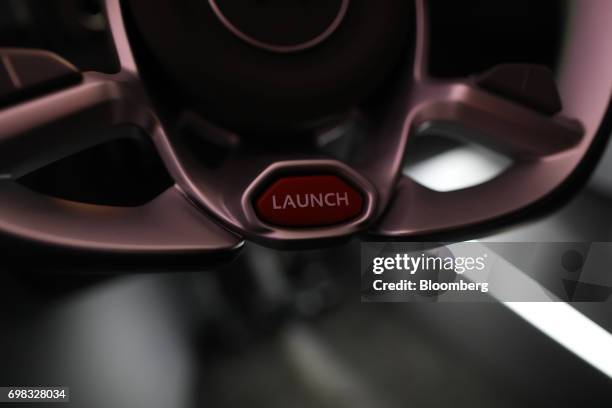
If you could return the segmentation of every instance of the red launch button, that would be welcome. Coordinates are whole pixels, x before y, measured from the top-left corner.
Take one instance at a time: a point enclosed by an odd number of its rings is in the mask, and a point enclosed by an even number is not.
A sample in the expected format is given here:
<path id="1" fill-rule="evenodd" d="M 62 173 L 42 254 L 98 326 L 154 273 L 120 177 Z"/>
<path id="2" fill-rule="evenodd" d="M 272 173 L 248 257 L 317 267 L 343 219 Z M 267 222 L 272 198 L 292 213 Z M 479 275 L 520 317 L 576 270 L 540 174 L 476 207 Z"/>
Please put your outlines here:
<path id="1" fill-rule="evenodd" d="M 270 224 L 289 227 L 316 227 L 336 224 L 352 219 L 361 213 L 363 204 L 362 195 L 356 190 L 338 177 L 330 175 L 323 175 L 319 176 L 302 176 L 281 178 L 272 184 L 256 201 L 256 210 L 259 217 Z"/>

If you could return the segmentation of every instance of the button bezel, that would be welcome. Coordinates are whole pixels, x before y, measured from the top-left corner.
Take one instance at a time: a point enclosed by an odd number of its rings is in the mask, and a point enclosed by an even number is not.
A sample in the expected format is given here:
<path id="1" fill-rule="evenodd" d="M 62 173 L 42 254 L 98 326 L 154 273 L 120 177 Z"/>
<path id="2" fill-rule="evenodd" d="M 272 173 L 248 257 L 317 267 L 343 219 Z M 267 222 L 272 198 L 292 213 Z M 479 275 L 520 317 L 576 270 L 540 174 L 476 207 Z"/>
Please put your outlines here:
<path id="1" fill-rule="evenodd" d="M 372 184 L 362 176 L 341 162 L 333 160 L 297 160 L 295 161 L 282 161 L 271 164 L 253 180 L 245 191 L 241 200 L 243 212 L 250 230 L 255 231 L 259 237 L 276 240 L 296 241 L 336 238 L 350 235 L 365 229 L 375 212 L 377 194 Z M 329 175 L 338 177 L 362 195 L 363 204 L 361 213 L 351 219 L 341 223 L 327 226 L 307 227 L 284 227 L 267 223 L 258 217 L 255 206 L 255 202 L 260 195 L 277 180 L 286 177 L 303 176 L 306 175 Z"/>

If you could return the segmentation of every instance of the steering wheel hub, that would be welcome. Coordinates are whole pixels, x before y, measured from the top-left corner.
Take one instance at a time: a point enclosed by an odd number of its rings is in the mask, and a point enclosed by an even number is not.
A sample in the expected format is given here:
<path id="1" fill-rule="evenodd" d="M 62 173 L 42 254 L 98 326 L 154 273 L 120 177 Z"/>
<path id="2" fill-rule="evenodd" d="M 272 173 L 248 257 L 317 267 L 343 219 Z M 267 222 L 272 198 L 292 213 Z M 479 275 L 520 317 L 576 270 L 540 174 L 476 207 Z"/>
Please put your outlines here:
<path id="1" fill-rule="evenodd" d="M 165 88 L 185 92 L 193 97 L 193 106 L 203 117 L 242 134 L 283 135 L 300 133 L 348 111 L 364 101 L 379 87 L 402 56 L 409 55 L 406 45 L 413 30 L 413 5 L 403 0 L 376 2 L 365 0 L 319 0 L 315 1 L 279 0 L 258 1 L 254 0 L 161 0 L 152 2 L 148 0 L 129 0 L 127 4 L 135 24 L 132 34 L 140 36 L 152 58 L 142 62 L 141 70 L 146 70 L 148 63 L 159 65 L 170 81 L 158 82 Z"/>

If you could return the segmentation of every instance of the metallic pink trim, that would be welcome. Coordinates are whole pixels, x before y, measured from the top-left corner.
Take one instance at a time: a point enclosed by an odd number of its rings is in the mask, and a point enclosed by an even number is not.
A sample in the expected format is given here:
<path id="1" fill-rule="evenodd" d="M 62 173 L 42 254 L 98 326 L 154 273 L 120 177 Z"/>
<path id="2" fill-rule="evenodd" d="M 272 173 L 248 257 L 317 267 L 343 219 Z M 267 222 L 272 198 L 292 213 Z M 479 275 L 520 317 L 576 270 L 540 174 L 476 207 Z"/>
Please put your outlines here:
<path id="1" fill-rule="evenodd" d="M 448 120 L 449 112 L 455 121 L 466 124 L 466 117 L 461 115 L 462 106 L 502 119 L 496 122 L 479 120 L 468 123 L 473 129 L 490 131 L 483 133 L 492 137 L 492 142 L 504 142 L 498 138 L 511 130 L 503 125 L 514 123 L 514 132 L 528 150 L 514 151 L 515 165 L 495 179 L 483 184 L 462 190 L 442 193 L 430 190 L 403 175 L 393 190 L 394 197 L 373 233 L 378 235 L 397 237 L 432 233 L 469 226 L 509 214 L 542 199 L 564 182 L 576 168 L 589 148 L 606 112 L 612 91 L 612 50 L 608 40 L 612 35 L 612 7 L 607 0 L 595 0 L 590 2 L 574 1 L 568 25 L 572 27 L 572 35 L 566 46 L 558 82 L 564 108 L 559 116 L 551 118 L 543 116 L 476 88 L 468 81 L 436 81 L 426 77 L 426 66 L 416 67 L 415 83 L 406 83 L 403 96 L 399 95 L 390 109 L 390 116 L 381 130 L 388 134 L 387 146 L 371 146 L 368 150 L 378 149 L 384 157 L 396 164 L 399 154 L 394 152 L 403 152 L 409 135 L 415 133 L 420 125 L 423 112 L 428 112 L 427 120 L 432 122 Z M 373 163 L 361 170 L 380 190 L 383 185 L 381 202 L 392 193 L 384 179 L 377 176 L 382 170 Z M 427 44 L 425 5 L 424 0 L 418 0 L 419 20 L 418 44 Z M 417 46 L 416 65 L 425 63 L 425 48 Z M 455 107 L 445 113 L 436 107 L 453 103 Z M 521 133 L 519 129 L 525 126 L 542 132 Z M 549 144 L 561 141 L 560 150 Z M 575 130 L 581 130 L 578 139 Z M 492 132 L 496 125 L 500 129 Z"/>
<path id="2" fill-rule="evenodd" d="M 137 74 L 138 72 L 137 65 L 134 58 L 125 27 L 124 21 L 121 8 L 120 0 L 105 0 L 105 11 L 118 59 L 119 59 L 120 68 L 121 72 L 126 73 Z"/>
<path id="3" fill-rule="evenodd" d="M 325 31 L 314 38 L 303 43 L 291 46 L 283 46 L 265 43 L 258 40 L 246 34 L 233 24 L 223 13 L 220 9 L 216 0 L 209 0 L 210 6 L 217 17 L 227 29 L 240 39 L 258 48 L 277 53 L 292 53 L 302 51 L 313 47 L 321 43 L 331 36 L 335 32 L 342 22 L 347 12 L 350 0 L 342 0 L 341 6 L 336 17 Z"/>
<path id="4" fill-rule="evenodd" d="M 15 183 L 0 182 L 0 201 L 2 205 L 2 217 L 0 217 L 0 230 L 11 235 L 41 244 L 95 252 L 111 252 L 117 254 L 155 254 L 160 255 L 227 252 L 240 248 L 243 243 L 232 234 L 222 229 L 188 202 L 180 191 L 174 187 L 168 190 L 150 202 L 140 207 L 112 207 L 71 202 L 44 196 L 26 189 Z"/>
<path id="5" fill-rule="evenodd" d="M 51 246 L 97 253 L 128 254 L 178 254 L 195 253 L 214 256 L 237 250 L 244 244 L 240 238 L 219 225 L 197 209 L 185 196 L 180 187 L 175 185 L 148 203 L 138 207 L 113 207 L 78 203 L 44 196 L 26 189 L 13 181 L 20 175 L 90 146 L 100 143 L 115 136 L 90 131 L 103 127 L 121 124 L 133 124 L 150 133 L 159 129 L 161 125 L 142 86 L 123 25 L 119 0 L 106 0 L 107 13 L 122 69 L 117 74 L 85 73 L 80 84 L 21 103 L 0 110 L 0 232 L 23 240 Z"/>

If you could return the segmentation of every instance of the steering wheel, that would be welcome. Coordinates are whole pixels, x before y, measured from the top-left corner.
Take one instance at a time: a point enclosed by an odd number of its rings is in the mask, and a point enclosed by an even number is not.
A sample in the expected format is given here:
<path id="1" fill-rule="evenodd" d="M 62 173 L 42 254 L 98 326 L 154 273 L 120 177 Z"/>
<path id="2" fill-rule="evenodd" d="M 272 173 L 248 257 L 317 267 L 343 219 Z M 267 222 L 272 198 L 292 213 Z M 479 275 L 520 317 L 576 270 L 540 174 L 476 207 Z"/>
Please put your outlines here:
<path id="1" fill-rule="evenodd" d="M 557 74 L 542 66 L 516 63 L 499 65 L 471 78 L 433 79 L 428 73 L 428 21 L 426 0 L 406 1 L 329 0 L 324 2 L 225 0 L 189 1 L 105 0 L 105 10 L 120 68 L 116 73 L 80 72 L 68 62 L 48 51 L 0 48 L 0 231 L 10 243 L 92 256 L 197 256 L 202 263 L 233 255 L 248 240 L 270 246 L 298 248 L 325 245 L 362 233 L 381 239 L 398 239 L 466 230 L 522 214 L 562 190 L 591 162 L 610 132 L 610 99 L 612 88 L 612 5 L 608 0 L 573 1 L 569 7 L 568 33 Z M 136 125 L 151 139 L 175 184 L 144 206 L 116 207 L 73 202 L 33 192 L 15 181 L 23 175 L 113 137 L 112 132 L 98 133 L 92 130 L 123 124 Z M 402 172 L 410 139 L 433 130 L 477 141 L 512 157 L 512 165 L 497 177 L 472 187 L 446 192 L 431 190 Z M 353 143 L 354 154 L 349 160 L 329 153 L 319 141 L 356 122 L 363 137 Z"/>

